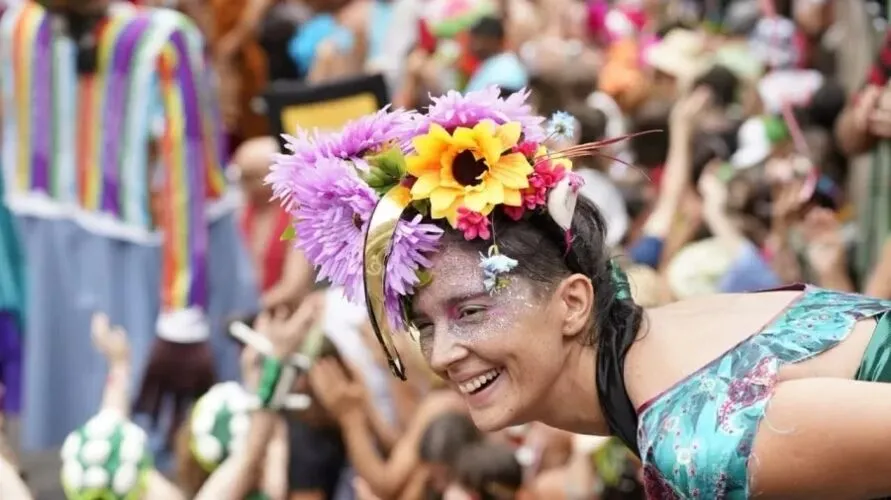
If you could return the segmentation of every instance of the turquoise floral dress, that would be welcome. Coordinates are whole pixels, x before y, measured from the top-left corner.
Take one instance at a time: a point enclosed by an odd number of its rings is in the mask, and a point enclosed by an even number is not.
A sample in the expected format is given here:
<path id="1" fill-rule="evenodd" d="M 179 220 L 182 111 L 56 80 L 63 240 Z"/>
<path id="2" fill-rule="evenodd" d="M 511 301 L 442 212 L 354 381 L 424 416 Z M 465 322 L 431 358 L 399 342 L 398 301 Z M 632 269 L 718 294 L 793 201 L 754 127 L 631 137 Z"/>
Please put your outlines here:
<path id="1" fill-rule="evenodd" d="M 891 382 L 891 302 L 806 286 L 798 288 L 804 291 L 782 314 L 755 335 L 743 341 L 713 361 L 638 409 L 638 444 L 643 463 L 647 497 L 654 500 L 693 499 L 748 499 L 747 465 L 756 431 L 777 383 L 779 370 L 785 365 L 803 361 L 825 352 L 844 340 L 858 321 L 869 318 L 878 318 L 877 327 L 856 376 L 858 380 Z"/>

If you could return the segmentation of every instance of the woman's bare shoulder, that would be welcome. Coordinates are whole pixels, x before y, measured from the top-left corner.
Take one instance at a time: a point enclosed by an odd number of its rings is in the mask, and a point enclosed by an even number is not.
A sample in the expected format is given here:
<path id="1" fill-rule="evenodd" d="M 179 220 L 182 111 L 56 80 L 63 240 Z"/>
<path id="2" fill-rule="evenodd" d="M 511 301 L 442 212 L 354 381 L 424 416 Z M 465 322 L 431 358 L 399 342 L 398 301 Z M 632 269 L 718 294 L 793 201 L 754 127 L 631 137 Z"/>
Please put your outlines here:
<path id="1" fill-rule="evenodd" d="M 685 378 L 760 331 L 774 320 L 795 301 L 801 292 L 779 291 L 754 294 L 723 294 L 685 300 L 657 308 L 647 310 L 646 322 L 626 359 L 626 382 L 631 400 L 641 404 Z"/>

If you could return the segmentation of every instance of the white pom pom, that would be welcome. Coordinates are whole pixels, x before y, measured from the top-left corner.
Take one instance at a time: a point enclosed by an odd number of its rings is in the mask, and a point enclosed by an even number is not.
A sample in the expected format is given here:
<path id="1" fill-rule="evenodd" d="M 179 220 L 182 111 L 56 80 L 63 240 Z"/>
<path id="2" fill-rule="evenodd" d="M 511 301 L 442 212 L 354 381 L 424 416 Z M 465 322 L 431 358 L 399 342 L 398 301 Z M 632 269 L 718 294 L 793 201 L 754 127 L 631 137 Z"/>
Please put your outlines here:
<path id="1" fill-rule="evenodd" d="M 250 423 L 248 415 L 244 413 L 234 414 L 230 421 L 230 431 L 233 437 L 245 435 L 249 427 Z"/>
<path id="2" fill-rule="evenodd" d="M 81 458 L 87 466 L 102 465 L 106 463 L 111 453 L 111 445 L 108 441 L 94 439 L 86 442 L 83 446 L 80 453 Z"/>
<path id="3" fill-rule="evenodd" d="M 79 491 L 83 488 L 84 476 L 84 471 L 81 465 L 77 461 L 71 460 L 73 461 L 66 461 L 63 465 L 61 474 L 63 484 L 68 488 L 75 491 Z"/>
<path id="4" fill-rule="evenodd" d="M 138 477 L 138 470 L 136 466 L 132 464 L 124 464 L 119 467 L 114 476 L 112 483 L 112 490 L 118 495 L 123 496 L 129 493 L 136 485 Z"/>
<path id="5" fill-rule="evenodd" d="M 216 413 L 224 406 L 225 402 L 223 395 L 223 392 L 219 390 L 207 393 L 200 399 L 201 411 L 207 413 Z"/>
<path id="6" fill-rule="evenodd" d="M 197 454 L 205 461 L 213 463 L 217 463 L 222 460 L 224 451 L 219 441 L 211 435 L 202 435 L 197 437 L 195 445 Z"/>
<path id="7" fill-rule="evenodd" d="M 86 424 L 84 430 L 88 439 L 108 439 L 113 434 L 121 420 L 117 414 L 112 412 L 101 412 L 89 420 Z"/>
<path id="8" fill-rule="evenodd" d="M 91 466 L 86 469 L 83 478 L 83 489 L 103 489 L 108 488 L 110 479 L 109 474 L 104 468 L 96 466 Z"/>
<path id="9" fill-rule="evenodd" d="M 121 462 L 128 464 L 137 464 L 142 460 L 146 452 L 146 439 L 134 436 L 127 436 L 122 440 L 119 451 L 119 455 Z"/>
<path id="10" fill-rule="evenodd" d="M 83 442 L 83 440 L 79 432 L 76 431 L 69 434 L 63 444 L 60 455 L 63 461 L 67 461 L 76 460 Z"/>
<path id="11" fill-rule="evenodd" d="M 216 412 L 209 411 L 203 405 L 192 415 L 191 424 L 191 431 L 193 435 L 201 435 L 210 434 L 213 430 L 216 419 Z"/>
<path id="12" fill-rule="evenodd" d="M 240 388 L 238 393 L 232 395 L 227 401 L 227 405 L 231 412 L 236 414 L 248 411 L 250 403 L 250 396 L 242 390 Z"/>

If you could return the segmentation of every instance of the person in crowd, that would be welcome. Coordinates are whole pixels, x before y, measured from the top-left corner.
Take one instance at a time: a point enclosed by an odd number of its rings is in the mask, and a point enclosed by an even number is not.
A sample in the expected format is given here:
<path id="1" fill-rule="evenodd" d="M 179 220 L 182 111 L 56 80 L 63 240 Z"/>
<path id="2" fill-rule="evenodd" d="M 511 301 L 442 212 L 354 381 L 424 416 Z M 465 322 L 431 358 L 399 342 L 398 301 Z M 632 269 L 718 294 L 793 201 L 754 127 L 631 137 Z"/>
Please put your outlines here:
<path id="1" fill-rule="evenodd" d="M 76 500 L 88 494 L 110 496 L 128 496 L 142 500 L 167 499 L 178 500 L 187 498 L 153 466 L 146 433 L 130 421 L 130 395 L 131 347 L 126 331 L 110 324 L 108 317 L 98 312 L 92 317 L 91 335 L 93 346 L 108 362 L 107 379 L 98 413 L 85 424 L 68 435 L 61 449 L 62 466 L 61 479 L 68 500 Z M 26 500 L 30 497 L 11 497 Z"/>
<path id="2" fill-rule="evenodd" d="M 409 484 L 423 486 L 423 491 L 427 492 L 427 496 L 442 496 L 455 475 L 454 467 L 459 464 L 458 460 L 461 452 L 465 446 L 482 439 L 482 435 L 464 411 L 443 414 L 432 420 L 424 432 L 421 438 L 418 454 L 420 460 L 424 465 L 425 471 L 421 473 L 415 473 Z"/>
<path id="3" fill-rule="evenodd" d="M 425 435 L 436 419 L 444 415 L 465 410 L 459 397 L 449 388 L 435 389 L 423 398 L 406 423 L 402 435 L 392 446 L 386 458 L 381 457 L 375 442 L 379 439 L 373 424 L 367 421 L 368 404 L 366 385 L 355 370 L 348 372 L 338 365 L 323 360 L 314 367 L 310 374 L 310 383 L 320 402 L 339 422 L 351 464 L 372 493 L 382 498 L 415 498 L 416 492 L 425 491 L 431 478 L 431 469 L 418 466 L 425 464 L 422 454 L 422 445 Z M 436 445 L 430 455 L 434 461 L 443 452 Z M 448 430 L 457 427 L 446 422 L 443 429 L 449 436 L 457 435 Z M 442 439 L 428 433 L 429 439 Z"/>
<path id="4" fill-rule="evenodd" d="M 280 150 L 277 141 L 271 137 L 261 137 L 246 141 L 236 152 L 232 162 L 237 166 L 244 200 L 241 218 L 242 231 L 249 248 L 260 289 L 262 307 L 270 309 L 283 305 L 292 307 L 297 304 L 313 289 L 314 271 L 300 251 L 289 249 L 288 241 L 281 239 L 289 225 L 289 216 L 279 205 L 271 201 L 272 195 L 271 189 L 262 182 L 268 172 L 271 159 Z"/>
<path id="5" fill-rule="evenodd" d="M 249 351 L 242 360 L 246 373 L 256 372 L 246 378 L 246 382 L 257 381 L 256 394 L 260 406 L 252 411 L 247 422 L 242 444 L 219 465 L 203 485 L 195 498 L 208 500 L 220 498 L 249 499 L 253 498 L 274 500 L 288 498 L 288 476 L 285 470 L 288 443 L 281 413 L 286 409 L 285 402 L 294 386 L 294 378 L 283 374 L 291 370 L 283 364 L 296 353 L 307 349 L 307 342 L 320 321 L 324 303 L 319 295 L 312 295 L 302 302 L 299 308 L 292 312 L 280 307 L 275 313 L 263 313 L 257 320 L 256 329 L 264 333 L 272 345 L 272 355 L 263 355 L 258 367 Z M 327 498 L 317 491 L 301 491 L 300 495 L 290 497 L 312 499 Z M 306 378 L 297 376 L 297 390 L 306 387 L 299 384 Z M 309 410 L 318 418 L 319 410 Z M 319 355 L 330 356 L 331 351 Z M 325 348 L 317 344 L 315 349 Z"/>
<path id="6" fill-rule="evenodd" d="M 244 346 L 241 356 L 242 382 L 226 382 L 215 385 L 197 401 L 191 413 L 190 420 L 182 425 L 177 433 L 175 470 L 178 486 L 188 498 L 222 498 L 230 494 L 236 499 L 238 492 L 232 490 L 233 484 L 240 484 L 247 480 L 241 476 L 254 477 L 251 492 L 245 498 L 285 499 L 287 491 L 288 439 L 284 419 L 277 420 L 265 446 L 265 453 L 251 456 L 256 462 L 241 459 L 250 422 L 251 396 L 258 386 L 260 355 L 252 346 Z M 254 328 L 268 330 L 269 326 L 258 320 Z"/>
<path id="7" fill-rule="evenodd" d="M 480 442 L 467 445 L 460 450 L 455 459 L 455 477 L 444 492 L 443 500 L 512 500 L 516 498 L 523 484 L 523 471 L 512 450 L 504 445 L 490 442 Z"/>
<path id="8" fill-rule="evenodd" d="M 492 85 L 497 85 L 509 93 L 519 91 L 528 85 L 528 75 L 523 65 L 515 53 L 507 49 L 506 43 L 504 22 L 499 18 L 488 16 L 479 20 L 470 30 L 470 51 L 479 62 L 479 66 L 471 76 L 465 88 L 467 91 L 480 90 Z"/>
<path id="9" fill-rule="evenodd" d="M 404 154 L 410 189 L 398 175 L 374 210 L 356 216 L 370 220 L 363 258 L 338 261 L 363 277 L 369 314 L 395 375 L 406 376 L 391 341 L 393 323 L 416 331 L 426 361 L 461 395 L 478 427 L 490 431 L 535 420 L 572 432 L 617 436 L 643 459 L 645 483 L 649 496 L 766 494 L 780 496 L 831 494 L 871 497 L 891 494 L 883 460 L 874 459 L 889 453 L 874 437 L 885 426 L 880 394 L 891 390 L 872 353 L 886 342 L 891 302 L 807 286 L 746 295 L 720 295 L 684 301 L 646 311 L 633 301 L 627 281 L 604 246 L 605 225 L 597 208 L 577 195 L 581 182 L 568 170 L 575 149 L 547 153 L 538 146 L 548 136 L 528 107 L 507 108 L 507 100 L 481 101 L 482 93 L 469 93 L 438 104 L 421 116 L 393 114 L 390 120 L 419 120 L 411 138 L 417 148 Z M 324 169 L 339 168 L 334 185 L 309 174 L 316 165 L 283 162 L 271 181 L 286 203 L 293 185 L 324 191 L 351 182 L 356 190 L 366 184 L 340 158 L 330 158 Z M 675 112 L 674 134 L 713 98 L 709 90 L 696 87 Z M 381 270 L 398 265 L 400 269 L 429 269 L 431 280 L 418 287 Z M 840 463 L 856 463 L 861 474 L 849 478 L 830 474 Z M 305 230 L 316 215 L 297 206 L 292 214 Z M 566 132 L 566 122 L 557 115 L 548 126 Z M 333 202 L 331 210 L 359 210 L 354 205 Z M 533 189 L 538 202 L 524 203 L 525 189 Z M 800 461 L 788 462 L 791 448 L 802 452 Z M 399 243 L 409 231 L 414 235 L 408 248 Z M 683 192 L 690 176 L 685 175 L 677 192 Z M 329 257 L 314 261 L 314 265 L 330 265 Z M 386 302 L 388 292 L 405 300 Z M 315 148 L 311 142 L 299 142 L 299 148 Z M 396 131 L 381 147 L 400 137 Z M 362 161 L 364 150 L 351 157 Z M 705 445 L 710 453 L 696 453 Z"/>
<path id="10" fill-rule="evenodd" d="M 875 61 L 869 71 L 865 87 L 851 98 L 835 125 L 835 134 L 842 151 L 851 156 L 872 151 L 872 164 L 868 175 L 871 188 L 865 201 L 860 206 L 860 225 L 863 232 L 856 262 L 858 272 L 861 276 L 869 274 L 877 264 L 882 270 L 886 269 L 883 258 L 891 251 L 891 223 L 886 216 L 890 192 L 887 188 L 887 179 L 891 178 L 891 167 L 887 161 L 888 155 L 887 141 L 891 136 L 891 93 L 887 84 L 891 75 L 887 60 L 891 50 L 891 32 L 887 32 Z"/>

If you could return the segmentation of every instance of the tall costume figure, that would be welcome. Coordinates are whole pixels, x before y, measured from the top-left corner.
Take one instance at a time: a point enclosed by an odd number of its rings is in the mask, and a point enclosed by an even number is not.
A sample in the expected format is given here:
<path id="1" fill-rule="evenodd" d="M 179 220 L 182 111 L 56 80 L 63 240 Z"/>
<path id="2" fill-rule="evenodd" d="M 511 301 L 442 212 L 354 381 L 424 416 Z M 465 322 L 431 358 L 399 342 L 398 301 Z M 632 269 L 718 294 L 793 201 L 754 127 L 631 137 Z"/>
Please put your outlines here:
<path id="1" fill-rule="evenodd" d="M 19 225 L 26 265 L 24 445 L 33 449 L 57 444 L 97 406 L 104 376 L 101 363 L 87 341 L 91 313 L 103 310 L 129 331 L 134 353 L 151 353 L 137 407 L 156 416 L 165 396 L 171 396 L 176 409 L 213 384 L 213 358 L 206 342 L 223 315 L 254 307 L 253 281 L 226 201 L 220 138 L 200 31 L 184 16 L 171 10 L 142 8 L 114 3 L 94 13 L 49 11 L 31 0 L 10 9 L 0 21 L 0 58 L 3 111 L 2 160 L 6 201 Z M 134 373 L 142 373 L 145 358 L 134 360 Z M 231 351 L 227 365 L 238 366 Z"/>

